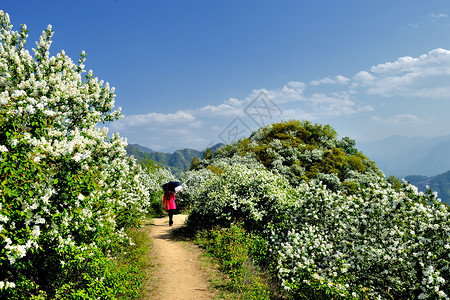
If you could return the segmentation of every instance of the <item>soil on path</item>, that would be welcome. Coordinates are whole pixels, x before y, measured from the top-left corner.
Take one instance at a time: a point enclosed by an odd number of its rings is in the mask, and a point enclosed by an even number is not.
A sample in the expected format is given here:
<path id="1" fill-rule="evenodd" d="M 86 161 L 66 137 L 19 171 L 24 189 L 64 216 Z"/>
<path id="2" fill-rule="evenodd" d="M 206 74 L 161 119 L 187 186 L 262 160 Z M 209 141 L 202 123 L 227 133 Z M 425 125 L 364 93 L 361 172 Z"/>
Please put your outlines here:
<path id="1" fill-rule="evenodd" d="M 198 260 L 199 253 L 185 246 L 182 241 L 176 239 L 173 231 L 184 225 L 187 215 L 173 215 L 174 225 L 169 227 L 168 222 L 168 217 L 162 218 L 156 218 L 152 220 L 150 235 L 153 241 L 153 247 L 152 252 L 156 265 L 156 271 L 151 275 L 157 277 L 154 282 L 155 286 L 150 299 L 160 300 L 171 300 L 210 299 L 214 299 L 213 293 L 209 289 L 209 285 L 205 273 L 200 267 Z"/>

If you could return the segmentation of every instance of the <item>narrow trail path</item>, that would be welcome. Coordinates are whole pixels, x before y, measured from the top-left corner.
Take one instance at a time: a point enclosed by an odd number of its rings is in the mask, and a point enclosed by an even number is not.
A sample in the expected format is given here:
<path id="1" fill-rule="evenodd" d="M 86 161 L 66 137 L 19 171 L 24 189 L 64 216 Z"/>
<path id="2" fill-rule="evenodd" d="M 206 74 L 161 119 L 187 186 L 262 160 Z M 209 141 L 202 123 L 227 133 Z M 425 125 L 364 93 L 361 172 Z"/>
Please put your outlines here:
<path id="1" fill-rule="evenodd" d="M 168 222 L 168 217 L 152 219 L 151 229 L 149 234 L 153 241 L 153 245 L 152 254 L 155 260 L 157 270 L 151 275 L 157 277 L 155 281 L 156 285 L 152 293 L 150 299 L 159 300 L 176 300 L 205 299 L 214 299 L 213 293 L 209 289 L 209 285 L 205 273 L 200 267 L 198 260 L 199 253 L 192 251 L 174 236 L 174 230 L 184 225 L 187 215 L 173 215 L 174 225 L 169 227 Z"/>

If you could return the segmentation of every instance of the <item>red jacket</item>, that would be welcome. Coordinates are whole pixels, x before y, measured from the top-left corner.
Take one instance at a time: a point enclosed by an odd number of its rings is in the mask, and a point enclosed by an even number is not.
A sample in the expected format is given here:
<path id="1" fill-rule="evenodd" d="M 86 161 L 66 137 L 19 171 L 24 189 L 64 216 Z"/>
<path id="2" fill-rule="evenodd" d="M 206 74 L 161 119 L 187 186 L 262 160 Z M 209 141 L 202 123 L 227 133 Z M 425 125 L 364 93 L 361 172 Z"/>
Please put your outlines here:
<path id="1" fill-rule="evenodd" d="M 166 210 L 175 209 L 176 209 L 175 198 L 175 194 L 172 192 L 165 193 L 167 192 L 164 193 L 163 201 L 163 205 L 164 205 Z M 167 199 L 166 194 L 169 194 L 169 199 Z"/>

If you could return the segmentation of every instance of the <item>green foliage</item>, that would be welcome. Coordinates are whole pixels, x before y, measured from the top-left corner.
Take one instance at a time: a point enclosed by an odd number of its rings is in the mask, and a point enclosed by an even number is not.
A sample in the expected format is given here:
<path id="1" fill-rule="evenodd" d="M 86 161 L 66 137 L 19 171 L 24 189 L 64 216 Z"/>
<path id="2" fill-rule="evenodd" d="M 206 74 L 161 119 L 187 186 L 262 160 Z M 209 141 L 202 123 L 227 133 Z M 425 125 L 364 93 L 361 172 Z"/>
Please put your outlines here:
<path id="1" fill-rule="evenodd" d="M 136 299 L 140 296 L 143 277 L 142 268 L 147 265 L 148 238 L 145 232 L 134 230 L 129 232 L 129 234 L 135 242 L 131 247 L 120 247 L 114 251 L 117 255 L 115 259 L 108 258 L 101 255 L 92 254 L 90 258 L 93 263 L 84 263 L 80 265 L 75 262 L 72 266 L 69 262 L 64 265 L 65 275 L 62 286 L 57 292 L 54 298 L 59 299 Z M 73 274 L 84 274 L 78 281 L 74 281 Z M 90 268 L 89 272 L 79 272 L 86 267 Z"/>
<path id="2" fill-rule="evenodd" d="M 387 182 L 391 184 L 392 188 L 398 191 L 400 190 L 402 186 L 402 182 L 397 178 L 394 176 L 392 175 L 387 178 Z"/>
<path id="3" fill-rule="evenodd" d="M 200 163 L 200 159 L 196 157 L 194 157 L 191 162 L 191 164 L 189 168 L 189 170 L 197 170 Z"/>
<path id="4" fill-rule="evenodd" d="M 207 148 L 203 155 L 203 159 L 208 159 L 212 157 L 213 153 L 214 152 L 210 149 L 212 148 Z"/>
<path id="5" fill-rule="evenodd" d="M 228 287 L 233 290 L 239 290 L 242 294 L 244 299 L 270 299 L 270 291 L 267 282 L 262 278 L 260 273 L 254 267 L 252 263 L 252 250 L 257 248 L 256 243 L 256 239 L 246 232 L 244 228 L 238 224 L 231 224 L 230 228 L 221 228 L 217 227 L 213 229 L 200 232 L 197 236 L 196 243 L 203 247 L 216 258 L 218 259 L 220 270 L 229 276 Z"/>
<path id="6" fill-rule="evenodd" d="M 210 171 L 214 174 L 219 175 L 224 173 L 225 172 L 221 169 L 212 165 L 209 165 L 205 168 Z"/>

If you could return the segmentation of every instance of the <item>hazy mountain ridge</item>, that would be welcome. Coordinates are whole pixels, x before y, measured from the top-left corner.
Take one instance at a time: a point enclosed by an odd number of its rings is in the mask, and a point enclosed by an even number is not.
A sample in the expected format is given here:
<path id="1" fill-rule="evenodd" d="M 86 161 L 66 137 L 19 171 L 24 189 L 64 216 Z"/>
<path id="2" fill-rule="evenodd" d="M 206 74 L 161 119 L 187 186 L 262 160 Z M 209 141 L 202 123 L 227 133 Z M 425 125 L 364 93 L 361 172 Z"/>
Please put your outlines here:
<path id="1" fill-rule="evenodd" d="M 384 172 L 386 176 L 393 175 L 400 178 L 414 174 L 423 175 L 430 177 L 437 175 L 450 170 L 450 135 L 445 136 L 435 137 L 430 138 L 424 137 L 416 137 L 392 136 L 378 141 L 370 142 L 358 142 L 356 147 L 371 159 L 376 162 L 379 168 Z"/>
<path id="2" fill-rule="evenodd" d="M 358 142 L 356 147 L 371 159 L 376 162 L 379 168 L 388 176 L 393 175 L 400 179 L 404 178 L 405 180 L 418 187 L 420 191 L 424 192 L 428 187 L 437 192 L 442 201 L 450 204 L 450 135 L 434 137 L 429 138 L 425 137 L 416 137 L 392 136 L 378 141 L 370 142 Z"/>

